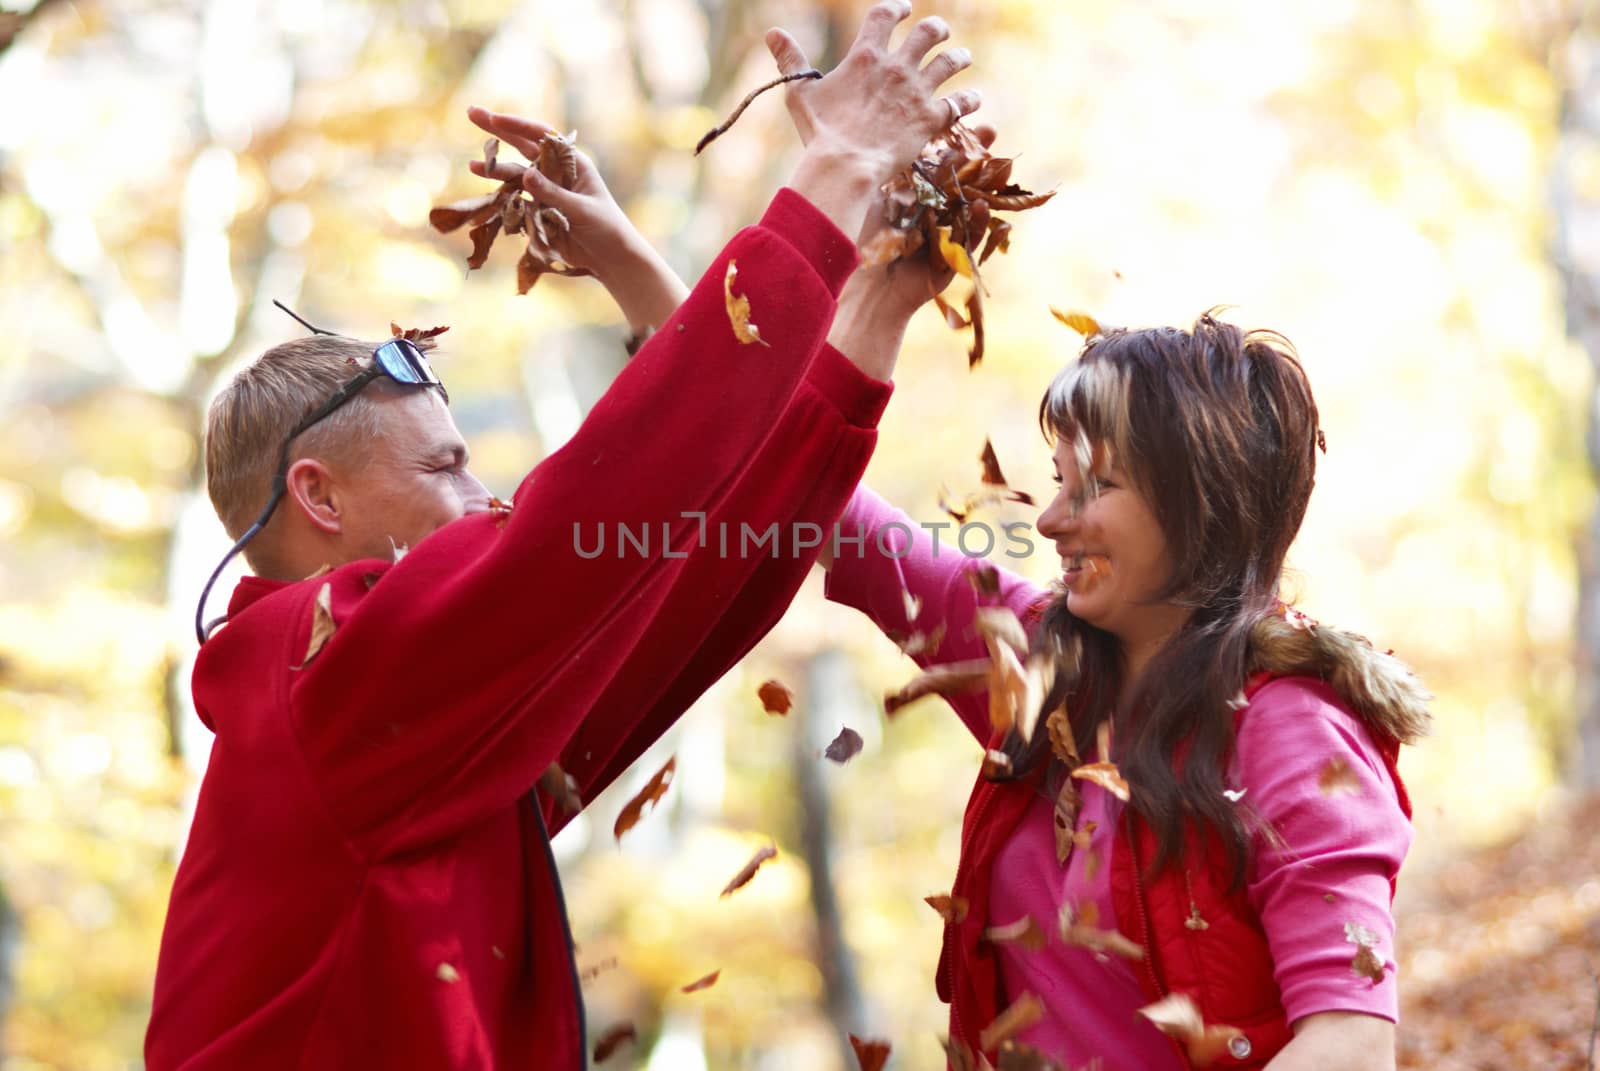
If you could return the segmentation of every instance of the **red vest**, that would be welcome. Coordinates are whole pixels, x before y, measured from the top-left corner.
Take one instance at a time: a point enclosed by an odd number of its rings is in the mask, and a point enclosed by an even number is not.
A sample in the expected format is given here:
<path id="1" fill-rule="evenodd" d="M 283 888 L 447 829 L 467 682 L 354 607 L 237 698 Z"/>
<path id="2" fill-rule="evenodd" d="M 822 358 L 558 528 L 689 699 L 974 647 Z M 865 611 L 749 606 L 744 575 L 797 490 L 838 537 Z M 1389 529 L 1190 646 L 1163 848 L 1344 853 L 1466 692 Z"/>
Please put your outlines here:
<path id="1" fill-rule="evenodd" d="M 1190 995 L 1206 1023 L 1235 1026 L 1245 1037 L 1210 1066 L 1221 1068 L 1262 1068 L 1293 1037 L 1278 989 L 1266 937 L 1243 889 L 1231 891 L 1224 850 L 1214 835 L 1188 830 L 1181 865 L 1170 865 L 1153 878 L 1142 872 L 1155 853 L 1154 832 L 1127 808 L 1119 826 L 1109 874 L 1118 930 L 1146 951 L 1136 970 L 1149 1003 L 1178 991 Z M 950 1006 L 949 1034 L 977 1052 L 979 1034 L 1006 1006 L 994 946 L 980 937 L 990 922 L 988 907 L 994 859 L 1030 807 L 1045 766 L 1033 777 L 1004 783 L 978 778 L 966 810 L 953 895 L 967 899 L 970 908 L 962 923 L 947 922 L 937 976 L 938 993 Z M 1408 818 L 1412 808 L 1397 769 L 1398 743 L 1379 740 L 1379 747 Z M 1267 679 L 1264 675 L 1251 681 L 1246 693 L 1251 696 Z M 1181 1046 L 1173 1042 L 1180 1059 L 1190 1066 Z"/>

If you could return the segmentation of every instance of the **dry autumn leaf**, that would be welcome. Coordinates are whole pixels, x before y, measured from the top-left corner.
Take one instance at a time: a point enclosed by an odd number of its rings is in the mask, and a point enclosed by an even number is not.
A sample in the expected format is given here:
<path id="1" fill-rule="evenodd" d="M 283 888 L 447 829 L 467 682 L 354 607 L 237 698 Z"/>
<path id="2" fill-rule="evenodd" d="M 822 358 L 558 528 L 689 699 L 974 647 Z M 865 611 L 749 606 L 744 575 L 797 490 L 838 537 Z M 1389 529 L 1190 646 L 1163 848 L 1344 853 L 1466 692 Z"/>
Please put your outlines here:
<path id="1" fill-rule="evenodd" d="M 981 690 L 987 683 L 990 663 L 986 660 L 973 660 L 934 666 L 920 673 L 897 692 L 885 696 L 884 707 L 886 714 L 892 714 L 917 699 L 929 695 L 949 697 Z"/>
<path id="2" fill-rule="evenodd" d="M 1078 333 L 1088 338 L 1101 333 L 1101 327 L 1095 318 L 1083 312 L 1074 310 L 1065 312 L 1050 305 L 1050 311 L 1056 319 Z"/>
<path id="3" fill-rule="evenodd" d="M 863 738 L 856 732 L 848 727 L 843 727 L 835 738 L 824 750 L 824 757 L 841 765 L 846 763 L 863 749 Z"/>
<path id="4" fill-rule="evenodd" d="M 858 1062 L 861 1071 L 882 1071 L 891 1052 L 890 1042 L 874 1039 L 863 1039 L 850 1032 L 848 1038 Z"/>
<path id="5" fill-rule="evenodd" d="M 743 295 L 735 295 L 732 288 L 737 274 L 736 261 L 729 259 L 724 281 L 726 311 L 735 337 L 742 344 L 759 344 L 769 346 L 767 342 L 761 338 L 757 325 L 751 322 L 751 307 L 748 297 Z"/>
<path id="6" fill-rule="evenodd" d="M 625 1043 L 637 1042 L 637 1030 L 631 1022 L 623 1022 L 612 1026 L 602 1033 L 596 1042 L 592 1052 L 592 1058 L 595 1063 L 602 1063 L 610 1057 Z"/>
<path id="7" fill-rule="evenodd" d="M 997 1016 L 980 1034 L 979 1041 L 980 1048 L 986 1051 L 994 1049 L 1000 1044 L 1040 1021 L 1044 1011 L 1042 1001 L 1032 993 L 1025 993 Z"/>
<path id="8" fill-rule="evenodd" d="M 958 924 L 964 921 L 970 908 L 969 901 L 964 897 L 955 896 L 948 894 L 936 894 L 924 897 L 924 901 L 937 912 L 948 923 Z"/>
<path id="9" fill-rule="evenodd" d="M 556 763 L 551 763 L 540 777 L 539 784 L 562 811 L 572 815 L 582 811 L 583 805 L 577 781 L 569 775 Z"/>
<path id="10" fill-rule="evenodd" d="M 939 1039 L 945 1051 L 949 1071 L 989 1071 L 988 1062 L 975 1053 L 964 1043 L 957 1039 L 945 1037 Z"/>
<path id="11" fill-rule="evenodd" d="M 1355 795 L 1361 791 L 1361 781 L 1346 759 L 1340 755 L 1335 755 L 1326 762 L 1319 772 L 1318 781 L 1319 788 L 1324 796 Z"/>
<path id="12" fill-rule="evenodd" d="M 675 772 L 675 756 L 672 756 L 666 763 L 650 780 L 641 791 L 627 803 L 619 814 L 614 825 L 614 836 L 619 842 L 622 835 L 635 826 L 640 819 L 646 806 L 658 802 L 669 788 Z"/>
<path id="13" fill-rule="evenodd" d="M 313 602 L 311 631 L 306 654 L 299 668 L 303 668 L 313 660 L 336 631 L 336 624 L 333 618 L 331 603 L 332 598 L 331 583 L 325 582 L 318 590 Z"/>
<path id="14" fill-rule="evenodd" d="M 1076 911 L 1070 902 L 1062 904 L 1058 914 L 1058 934 L 1063 943 L 1083 948 L 1100 955 L 1115 955 L 1132 960 L 1144 959 L 1144 948 L 1116 930 L 1102 929 L 1099 925 L 1099 913 L 1097 905 L 1093 900 L 1088 900 Z"/>
<path id="15" fill-rule="evenodd" d="M 1191 1063 L 1197 1067 L 1208 1067 L 1227 1051 L 1232 1040 L 1243 1035 L 1237 1028 L 1220 1024 L 1208 1025 L 1204 1022 L 1194 1001 L 1185 994 L 1175 993 L 1155 1003 L 1140 1009 L 1139 1013 L 1164 1033 L 1178 1040 L 1184 1047 Z"/>
<path id="16" fill-rule="evenodd" d="M 1384 980 L 1386 969 L 1386 961 L 1377 951 L 1379 938 L 1377 934 L 1363 925 L 1353 921 L 1347 921 L 1344 925 L 1346 941 L 1358 946 L 1357 952 L 1351 963 L 1351 971 L 1357 976 L 1366 978 L 1375 985 Z"/>
<path id="17" fill-rule="evenodd" d="M 1006 925 L 987 927 L 982 935 L 991 942 L 1001 944 L 1013 943 L 1030 951 L 1037 951 L 1043 948 L 1047 941 L 1046 934 L 1031 915 L 1027 915 Z"/>
<path id="18" fill-rule="evenodd" d="M 997 1071 L 1066 1071 L 1065 1066 L 1035 1048 L 1013 1040 L 1007 1040 L 1001 1044 L 997 1056 Z"/>
<path id="19" fill-rule="evenodd" d="M 1000 487 L 1010 492 L 1007 500 L 1018 502 L 1025 505 L 1033 505 L 1034 501 L 1030 494 L 1010 488 L 1002 472 L 991 440 L 986 438 L 980 460 L 983 470 L 981 479 L 984 484 Z"/>
<path id="20" fill-rule="evenodd" d="M 728 883 L 721 892 L 720 897 L 727 897 L 748 883 L 763 864 L 776 857 L 778 853 L 775 845 L 769 844 L 761 847 Z"/>
<path id="21" fill-rule="evenodd" d="M 758 687 L 758 696 L 766 713 L 782 716 L 785 715 L 793 708 L 794 692 L 781 682 L 770 678 Z"/>
<path id="22" fill-rule="evenodd" d="M 1072 777 L 1096 783 L 1126 803 L 1130 797 L 1130 791 L 1127 783 L 1121 776 L 1117 766 L 1110 762 L 1097 762 L 1078 766 L 1070 772 Z"/>
<path id="23" fill-rule="evenodd" d="M 1053 711 L 1046 720 L 1046 727 L 1051 740 L 1053 755 L 1070 768 L 1077 765 L 1081 761 L 1077 750 L 1073 733 L 1064 705 Z"/>
<path id="24" fill-rule="evenodd" d="M 715 984 L 720 975 L 720 968 L 702 977 L 681 987 L 679 992 L 692 993 L 706 989 Z"/>
<path id="25" fill-rule="evenodd" d="M 457 969 L 452 965 L 447 962 L 442 962 L 436 967 L 435 975 L 437 979 L 448 984 L 453 984 L 460 980 L 460 975 Z"/>
<path id="26" fill-rule="evenodd" d="M 979 774 L 986 780 L 997 780 L 1009 777 L 1013 769 L 1011 757 L 1000 749 L 987 749 Z"/>
<path id="27" fill-rule="evenodd" d="M 984 562 L 975 562 L 964 567 L 969 583 L 980 597 L 994 597 L 999 595 L 999 571 L 994 565 Z"/>

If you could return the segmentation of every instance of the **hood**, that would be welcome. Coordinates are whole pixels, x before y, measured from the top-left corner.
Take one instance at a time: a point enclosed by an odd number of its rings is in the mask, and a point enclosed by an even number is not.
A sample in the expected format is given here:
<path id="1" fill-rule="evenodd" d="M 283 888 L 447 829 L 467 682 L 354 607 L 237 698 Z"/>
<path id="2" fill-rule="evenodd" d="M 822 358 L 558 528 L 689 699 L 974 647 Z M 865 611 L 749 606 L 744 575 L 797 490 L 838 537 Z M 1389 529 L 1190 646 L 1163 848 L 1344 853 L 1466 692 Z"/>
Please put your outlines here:
<path id="1" fill-rule="evenodd" d="M 1426 706 L 1433 698 L 1413 671 L 1391 652 L 1379 652 L 1361 635 L 1316 622 L 1285 605 L 1278 613 L 1262 617 L 1252 629 L 1249 673 L 1265 672 L 1277 676 L 1307 676 L 1322 680 L 1335 690 L 1376 736 L 1409 745 L 1427 732 L 1432 718 Z"/>

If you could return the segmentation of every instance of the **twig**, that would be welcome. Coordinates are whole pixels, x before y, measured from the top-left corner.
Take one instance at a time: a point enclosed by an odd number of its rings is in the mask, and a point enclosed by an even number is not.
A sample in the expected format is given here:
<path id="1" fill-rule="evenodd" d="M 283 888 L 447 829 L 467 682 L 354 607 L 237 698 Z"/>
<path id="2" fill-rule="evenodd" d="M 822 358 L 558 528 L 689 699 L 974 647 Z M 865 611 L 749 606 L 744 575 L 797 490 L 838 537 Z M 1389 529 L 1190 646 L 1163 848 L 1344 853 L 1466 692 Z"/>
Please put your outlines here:
<path id="1" fill-rule="evenodd" d="M 1586 1071 L 1595 1071 L 1595 1056 L 1597 1036 L 1600 1036 L 1600 976 L 1594 976 L 1596 991 L 1596 1005 L 1595 1014 L 1588 1043 L 1587 1058 L 1585 1066 Z"/>
<path id="2" fill-rule="evenodd" d="M 694 150 L 694 155 L 698 155 L 709 144 L 728 130 L 757 96 L 764 92 L 777 86 L 791 81 L 823 78 L 822 73 L 813 67 L 806 70 L 779 77 L 759 87 L 748 94 L 725 121 L 706 133 L 699 141 Z"/>

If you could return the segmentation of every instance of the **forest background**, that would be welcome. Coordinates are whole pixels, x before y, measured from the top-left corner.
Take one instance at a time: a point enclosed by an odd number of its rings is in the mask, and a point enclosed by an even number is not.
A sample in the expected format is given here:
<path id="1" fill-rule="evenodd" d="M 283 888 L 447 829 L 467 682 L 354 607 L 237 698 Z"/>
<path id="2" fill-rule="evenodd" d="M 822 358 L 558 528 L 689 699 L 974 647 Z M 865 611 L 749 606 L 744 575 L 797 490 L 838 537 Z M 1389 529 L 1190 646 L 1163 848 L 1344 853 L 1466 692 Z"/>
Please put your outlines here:
<path id="1" fill-rule="evenodd" d="M 1049 462 L 1032 417 L 1044 383 L 1081 342 L 1048 308 L 1081 308 L 1113 324 L 1186 323 L 1211 305 L 1295 340 L 1317 390 L 1328 441 L 1309 518 L 1292 555 L 1300 607 L 1396 649 L 1436 691 L 1436 733 L 1402 760 L 1417 803 L 1417 846 L 1401 883 L 1402 1064 L 1430 1068 L 1591 1066 L 1600 940 L 1600 859 L 1581 833 L 1600 767 L 1595 611 L 1593 361 L 1600 358 L 1600 10 L 1585 0 L 922 0 L 977 57 L 969 75 L 1024 186 L 1060 191 L 1047 207 L 1018 216 L 1010 251 L 986 265 L 988 357 L 969 373 L 967 341 L 929 310 L 913 324 L 869 482 L 924 522 L 940 521 L 939 490 L 973 490 L 988 437 L 1015 487 L 1045 493 Z M 464 108 L 483 103 L 573 128 L 626 209 L 688 279 L 763 205 L 798 149 L 778 95 L 763 99 L 699 158 L 693 143 L 772 70 L 760 33 L 789 26 L 824 67 L 843 53 L 865 4 L 816 0 L 0 0 L 0 617 L 0 1066 L 15 1070 L 137 1068 L 164 908 L 208 740 L 187 702 L 194 597 L 227 543 L 203 495 L 198 434 L 206 402 L 232 367 L 299 331 L 270 300 L 351 335 L 449 323 L 439 363 L 481 477 L 500 495 L 571 432 L 622 362 L 623 327 L 593 281 L 547 278 L 518 298 L 509 248 L 468 277 L 465 238 L 430 232 L 429 206 L 484 189 L 465 169 L 482 142 Z M 936 700 L 884 720 L 879 701 L 911 665 L 862 619 L 823 602 L 813 581 L 779 629 L 558 841 L 594 1030 L 632 1020 L 640 1034 L 608 1067 L 807 1069 L 851 1066 L 844 1031 L 891 1040 L 895 1067 L 934 1067 L 945 1013 L 932 991 L 941 922 L 921 898 L 948 889 L 977 748 Z M 612 817 L 670 753 L 679 775 L 665 802 L 618 846 Z M 719 901 L 720 886 L 769 837 L 781 854 L 735 897 Z M 782 720 L 763 713 L 755 689 L 772 676 L 797 689 L 797 710 Z M 843 724 L 862 733 L 866 750 L 844 767 L 818 757 Z M 1056 566 L 1044 547 L 1013 566 L 1043 581 Z M 717 985 L 687 996 L 678 987 L 720 967 Z M 1033 520 L 1009 505 L 988 521 Z"/>

